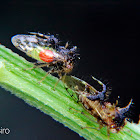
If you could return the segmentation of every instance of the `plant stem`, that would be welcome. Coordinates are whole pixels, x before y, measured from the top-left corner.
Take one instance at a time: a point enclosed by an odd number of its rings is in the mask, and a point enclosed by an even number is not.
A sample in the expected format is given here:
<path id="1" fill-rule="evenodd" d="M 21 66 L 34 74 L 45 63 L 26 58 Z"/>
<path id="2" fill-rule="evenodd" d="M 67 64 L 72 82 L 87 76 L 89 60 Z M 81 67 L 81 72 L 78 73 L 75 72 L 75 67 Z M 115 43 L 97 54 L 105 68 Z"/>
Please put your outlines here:
<path id="1" fill-rule="evenodd" d="M 53 91 L 54 86 L 58 79 L 56 77 L 49 75 L 46 78 L 43 82 L 39 84 L 39 82 L 45 75 L 47 73 L 40 68 L 38 68 L 30 70 L 23 70 L 28 68 L 33 67 L 33 64 L 25 60 L 25 59 L 14 53 L 10 50 L 1 45 L 0 46 L 0 85 L 5 88 L 5 89 L 10 91 L 18 97 L 22 99 L 30 105 L 31 105 L 39 109 L 45 113 L 50 115 L 51 116 L 56 120 L 62 123 L 85 138 L 85 139 L 92 140 L 90 139 L 99 140 L 108 139 L 107 132 L 107 128 L 105 127 L 99 130 L 97 130 L 99 126 L 99 125 L 96 121 L 96 119 L 87 112 L 85 111 L 81 105 L 77 103 L 70 97 L 65 88 L 64 84 L 60 81 L 56 87 L 54 92 L 54 89 Z M 119 140 L 128 139 L 126 140 L 133 139 L 140 139 L 140 125 L 133 124 L 129 123 L 127 123 L 127 124 L 122 131 L 117 134 L 110 133 L 110 139 Z M 82 127 L 92 127 L 96 129 L 82 129 Z M 85 115 L 81 114 L 83 111 Z M 73 92 L 75 91 L 70 91 Z"/>

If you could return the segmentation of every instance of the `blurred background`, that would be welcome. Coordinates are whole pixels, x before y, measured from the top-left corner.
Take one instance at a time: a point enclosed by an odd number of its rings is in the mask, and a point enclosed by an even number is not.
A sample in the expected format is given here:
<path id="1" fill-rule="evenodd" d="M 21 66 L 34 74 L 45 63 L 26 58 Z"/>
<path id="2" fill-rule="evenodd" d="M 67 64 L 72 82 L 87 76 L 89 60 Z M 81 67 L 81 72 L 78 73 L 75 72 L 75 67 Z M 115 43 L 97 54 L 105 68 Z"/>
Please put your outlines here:
<path id="1" fill-rule="evenodd" d="M 60 40 L 64 42 L 68 41 L 73 45 L 79 46 L 78 47 L 81 58 L 76 64 L 76 66 L 72 73 L 74 75 L 84 80 L 93 85 L 93 81 L 90 77 L 92 75 L 99 79 L 112 88 L 112 93 L 110 99 L 111 102 L 115 102 L 118 96 L 120 96 L 119 101 L 119 106 L 122 107 L 127 105 L 132 97 L 134 103 L 130 110 L 129 117 L 136 122 L 138 121 L 138 114 L 140 114 L 140 92 L 139 77 L 140 79 L 139 70 L 139 47 L 136 41 L 138 38 L 138 34 L 139 18 L 140 14 L 139 5 L 135 3 L 124 3 L 112 1 L 95 2 L 87 1 L 74 1 L 64 2 L 36 0 L 27 2 L 23 1 L 14 0 L 12 1 L 6 1 L 4 5 L 1 5 L 0 12 L 0 43 L 4 45 L 27 59 L 29 61 L 34 62 L 34 60 L 28 57 L 23 53 L 14 47 L 11 42 L 11 37 L 17 34 L 26 34 L 31 31 L 43 33 L 50 33 L 55 35 L 58 34 Z M 20 99 L 16 97 L 9 92 L 1 88 L 0 91 L 0 127 L 5 128 L 9 128 L 12 132 L 8 135 L 0 135 L 0 139 L 5 140 L 40 140 L 47 139 L 51 140 L 60 139 L 73 139 L 80 140 L 84 139 L 74 132 L 54 120 L 49 116 L 30 106 Z"/>

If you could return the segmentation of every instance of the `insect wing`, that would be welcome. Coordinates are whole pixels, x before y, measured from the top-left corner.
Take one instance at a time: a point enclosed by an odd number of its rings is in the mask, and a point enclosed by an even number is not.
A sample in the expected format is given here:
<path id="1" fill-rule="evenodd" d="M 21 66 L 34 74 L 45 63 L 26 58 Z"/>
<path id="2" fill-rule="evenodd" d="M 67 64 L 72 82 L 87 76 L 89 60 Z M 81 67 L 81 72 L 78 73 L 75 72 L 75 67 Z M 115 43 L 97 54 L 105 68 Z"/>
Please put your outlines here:
<path id="1" fill-rule="evenodd" d="M 84 91 L 90 93 L 91 94 L 95 94 L 97 90 L 86 82 L 74 76 L 67 76 L 67 74 L 64 80 L 64 83 L 66 83 L 66 85 L 70 88 L 74 90 Z"/>
<path id="2" fill-rule="evenodd" d="M 34 35 L 28 35 L 18 34 L 20 35 L 16 35 L 11 38 L 11 41 L 15 47 L 16 47 L 22 51 L 25 52 L 31 51 L 31 50 L 36 48 L 38 49 L 40 47 L 44 47 L 42 48 L 47 47 L 50 45 L 50 44 L 48 40 L 46 39 L 42 39 L 44 38 L 37 37 Z"/>
<path id="3" fill-rule="evenodd" d="M 18 48 L 20 50 L 24 52 L 29 56 L 39 61 L 48 62 L 52 62 L 54 60 L 54 56 L 55 57 L 57 53 L 56 53 L 54 48 L 53 50 L 53 48 L 49 46 L 49 42 L 47 42 L 47 39 L 43 39 L 39 37 L 37 37 L 34 35 L 24 35 L 20 34 L 22 35 L 17 35 L 13 36 L 11 40 L 14 46 Z M 55 52 L 55 55 L 54 54 L 53 52 Z"/>
<path id="4" fill-rule="evenodd" d="M 74 90 L 76 90 L 76 86 L 78 90 L 83 91 L 84 91 L 85 87 L 85 86 L 81 81 L 81 80 L 73 76 L 70 76 L 66 75 L 64 79 L 64 83 L 69 87 L 67 88 L 70 88 Z"/>

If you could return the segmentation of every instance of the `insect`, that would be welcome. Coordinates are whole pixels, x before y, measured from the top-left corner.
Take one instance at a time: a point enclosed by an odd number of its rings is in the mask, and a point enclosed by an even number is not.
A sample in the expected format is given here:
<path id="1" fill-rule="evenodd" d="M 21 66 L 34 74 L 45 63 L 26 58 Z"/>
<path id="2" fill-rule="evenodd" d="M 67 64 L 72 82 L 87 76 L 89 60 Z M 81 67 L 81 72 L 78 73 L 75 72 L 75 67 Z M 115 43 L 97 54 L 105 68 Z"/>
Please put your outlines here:
<path id="1" fill-rule="evenodd" d="M 64 82 L 66 83 L 67 87 L 73 89 L 76 93 L 78 97 L 78 102 L 81 102 L 84 109 L 90 113 L 90 114 L 96 118 L 97 118 L 97 122 L 99 123 L 101 127 L 103 126 L 107 126 L 108 137 L 110 133 L 110 132 L 115 133 L 119 132 L 125 125 L 126 123 L 127 117 L 126 119 L 125 113 L 128 112 L 130 107 L 132 103 L 132 98 L 129 103 L 126 107 L 121 108 L 116 106 L 116 104 L 112 104 L 103 99 L 107 99 L 108 95 L 106 85 L 105 85 L 100 81 L 97 79 L 93 77 L 93 79 L 97 81 L 101 86 L 102 84 L 103 90 L 100 92 L 98 91 L 93 87 L 86 82 L 73 76 L 66 76 Z M 86 126 L 85 128 L 87 128 Z M 67 90 L 68 92 L 68 89 Z"/>
<path id="2" fill-rule="evenodd" d="M 57 73 L 60 79 L 59 80 L 61 79 L 63 74 L 66 74 L 71 72 L 74 66 L 75 61 L 78 57 L 79 54 L 76 53 L 77 49 L 77 48 L 75 45 L 70 48 L 69 47 L 68 41 L 65 46 L 60 46 L 60 43 L 57 38 L 56 38 L 52 35 L 46 35 L 39 33 L 32 32 L 28 35 L 20 34 L 13 36 L 11 40 L 14 46 L 25 53 L 29 56 L 37 60 L 38 61 L 34 67 L 32 68 L 40 67 L 44 67 L 46 66 L 50 68 L 50 69 L 45 76 L 40 82 L 44 80 L 47 76 L 48 74 L 53 73 Z M 58 80 L 57 84 L 59 82 Z M 31 67 L 30 69 L 32 69 Z"/>

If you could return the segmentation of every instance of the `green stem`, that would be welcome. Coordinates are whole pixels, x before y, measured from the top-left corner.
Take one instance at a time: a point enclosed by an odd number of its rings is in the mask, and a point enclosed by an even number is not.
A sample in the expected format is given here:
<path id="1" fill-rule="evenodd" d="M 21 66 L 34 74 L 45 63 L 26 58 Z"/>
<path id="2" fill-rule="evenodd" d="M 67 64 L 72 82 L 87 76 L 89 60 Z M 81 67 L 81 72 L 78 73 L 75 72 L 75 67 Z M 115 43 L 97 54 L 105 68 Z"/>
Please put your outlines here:
<path id="1" fill-rule="evenodd" d="M 10 91 L 18 97 L 22 99 L 29 104 L 39 109 L 45 113 L 50 115 L 51 116 L 56 120 L 62 123 L 85 138 L 86 139 L 90 140 L 91 139 L 101 140 L 106 139 L 108 138 L 107 133 L 107 128 L 105 127 L 100 130 L 97 130 L 99 126 L 99 125 L 96 121 L 96 119 L 83 109 L 82 106 L 77 103 L 70 97 L 65 88 L 63 83 L 60 81 L 56 87 L 54 92 L 54 89 L 53 91 L 54 86 L 58 79 L 56 77 L 49 75 L 47 77 L 40 85 L 39 81 L 45 76 L 46 72 L 39 68 L 34 69 L 30 70 L 23 70 L 28 68 L 33 67 L 33 64 L 28 62 L 23 58 L 14 53 L 10 50 L 1 45 L 0 46 L 0 85 L 6 89 Z M 110 139 L 118 140 L 129 139 L 139 139 L 140 137 L 140 125 L 133 124 L 129 123 L 127 123 L 127 124 L 122 131 L 117 134 L 110 133 Z M 96 129 L 82 129 L 82 127 L 92 127 Z M 83 111 L 85 115 L 81 114 Z"/>

